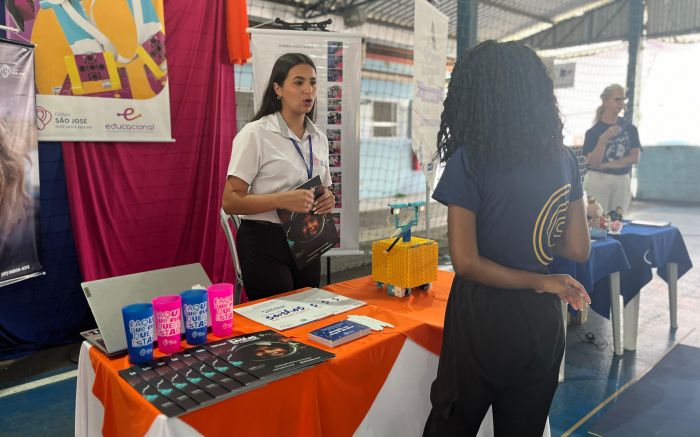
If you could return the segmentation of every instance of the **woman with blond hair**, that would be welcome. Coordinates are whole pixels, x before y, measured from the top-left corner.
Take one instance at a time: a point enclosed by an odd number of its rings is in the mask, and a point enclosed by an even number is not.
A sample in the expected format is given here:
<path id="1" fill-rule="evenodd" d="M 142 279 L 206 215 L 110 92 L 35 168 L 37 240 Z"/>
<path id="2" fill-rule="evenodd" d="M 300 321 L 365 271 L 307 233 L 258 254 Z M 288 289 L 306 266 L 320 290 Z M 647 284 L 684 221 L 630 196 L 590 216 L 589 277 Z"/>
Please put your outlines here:
<path id="1" fill-rule="evenodd" d="M 631 200 L 630 174 L 632 166 L 640 161 L 641 147 L 637 128 L 617 115 L 624 109 L 625 95 L 624 87 L 615 83 L 605 88 L 600 96 L 602 103 L 597 109 L 594 124 L 586 133 L 583 149 L 583 153 L 587 161 L 588 172 L 585 177 L 584 188 L 589 196 L 595 197 L 601 204 L 606 213 L 620 207 L 624 215 L 627 210 Z"/>
<path id="2" fill-rule="evenodd" d="M 25 162 L 28 158 L 25 149 L 25 143 L 36 143 L 36 130 L 32 124 L 0 119 L 0 260 L 6 261 L 1 267 L 12 267 L 14 261 L 24 263 L 27 259 L 36 258 L 36 245 L 26 243 L 34 240 L 35 229 L 33 224 L 34 204 L 26 190 L 25 171 Z"/>

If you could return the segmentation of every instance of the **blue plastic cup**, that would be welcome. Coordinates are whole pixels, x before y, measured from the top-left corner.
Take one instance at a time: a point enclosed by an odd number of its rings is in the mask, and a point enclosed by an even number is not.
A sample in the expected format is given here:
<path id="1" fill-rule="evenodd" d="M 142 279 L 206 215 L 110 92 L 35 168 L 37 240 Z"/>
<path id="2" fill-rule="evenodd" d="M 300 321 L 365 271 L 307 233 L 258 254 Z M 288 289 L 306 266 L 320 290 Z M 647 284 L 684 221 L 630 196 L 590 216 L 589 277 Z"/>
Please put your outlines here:
<path id="1" fill-rule="evenodd" d="M 151 303 L 137 303 L 124 306 L 122 312 L 127 342 L 127 346 L 129 355 L 129 361 L 134 364 L 143 363 L 153 360 L 154 325 L 153 308 Z"/>
<path id="2" fill-rule="evenodd" d="M 181 292 L 182 306 L 182 311 L 184 322 L 186 338 L 187 343 L 191 345 L 196 345 L 205 343 L 207 339 L 208 309 L 207 290 L 201 289 L 193 289 Z"/>

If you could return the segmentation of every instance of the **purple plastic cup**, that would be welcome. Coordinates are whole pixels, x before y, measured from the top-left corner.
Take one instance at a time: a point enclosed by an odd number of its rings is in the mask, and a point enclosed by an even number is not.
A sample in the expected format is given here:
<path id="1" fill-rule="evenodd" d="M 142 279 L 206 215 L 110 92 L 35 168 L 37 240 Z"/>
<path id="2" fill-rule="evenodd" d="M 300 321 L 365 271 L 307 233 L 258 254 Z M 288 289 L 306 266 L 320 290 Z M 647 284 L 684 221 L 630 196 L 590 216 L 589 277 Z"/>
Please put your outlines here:
<path id="1" fill-rule="evenodd" d="M 178 295 L 166 295 L 152 299 L 156 332 L 159 350 L 164 353 L 172 353 L 181 350 L 181 297 Z"/>
<path id="2" fill-rule="evenodd" d="M 233 327 L 233 284 L 227 283 L 220 283 L 209 286 L 207 290 L 208 294 L 209 306 L 212 319 L 212 333 L 218 337 L 225 337 L 231 335 Z"/>

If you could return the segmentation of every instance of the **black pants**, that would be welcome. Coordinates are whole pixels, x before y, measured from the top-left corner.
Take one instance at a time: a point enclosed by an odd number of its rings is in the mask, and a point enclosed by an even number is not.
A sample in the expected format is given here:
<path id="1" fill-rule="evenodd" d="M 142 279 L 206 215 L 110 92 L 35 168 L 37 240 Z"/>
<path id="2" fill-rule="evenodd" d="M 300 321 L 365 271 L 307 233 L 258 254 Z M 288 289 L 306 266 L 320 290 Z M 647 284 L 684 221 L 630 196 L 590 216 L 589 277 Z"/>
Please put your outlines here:
<path id="1" fill-rule="evenodd" d="M 245 290 L 249 299 L 254 300 L 305 287 L 318 287 L 320 282 L 321 262 L 320 258 L 315 262 L 300 271 L 296 266 L 281 226 L 265 222 L 242 220 L 236 239 Z"/>
<path id="2" fill-rule="evenodd" d="M 442 347 L 437 375 L 430 392 L 432 408 L 424 430 L 424 436 L 475 436 L 489 407 L 493 407 L 494 430 L 496 436 L 540 437 L 543 432 L 552 399 L 558 383 L 559 366 L 564 352 L 565 342 L 559 297 L 551 294 L 538 294 L 531 290 L 508 290 L 492 288 L 455 276 L 447 306 Z"/>

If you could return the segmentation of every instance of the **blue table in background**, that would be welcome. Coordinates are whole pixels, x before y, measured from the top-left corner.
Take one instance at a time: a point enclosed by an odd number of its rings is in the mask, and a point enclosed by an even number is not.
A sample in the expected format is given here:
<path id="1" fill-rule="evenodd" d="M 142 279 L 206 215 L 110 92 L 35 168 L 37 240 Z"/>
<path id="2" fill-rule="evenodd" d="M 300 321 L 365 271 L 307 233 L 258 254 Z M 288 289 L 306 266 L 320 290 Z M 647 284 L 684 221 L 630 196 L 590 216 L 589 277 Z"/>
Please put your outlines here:
<path id="1" fill-rule="evenodd" d="M 630 350 L 636 349 L 640 291 L 652 278 L 652 268 L 657 268 L 658 275 L 667 282 L 669 291 L 670 325 L 672 329 L 677 329 L 677 280 L 681 277 L 691 268 L 692 264 L 680 231 L 672 226 L 659 227 L 635 225 L 627 222 L 620 234 L 611 236 L 621 243 L 630 265 L 630 269 L 621 272 L 620 281 L 620 293 L 623 297 L 625 303 L 624 318 L 624 348 Z"/>
<path id="2" fill-rule="evenodd" d="M 621 243 L 615 239 L 608 237 L 606 238 L 592 241 L 590 255 L 586 263 L 578 263 L 558 256 L 548 267 L 550 272 L 558 274 L 568 274 L 578 280 L 588 291 L 592 301 L 591 308 L 605 317 L 612 319 L 613 342 L 615 354 L 622 355 L 623 351 L 620 339 L 621 321 L 621 314 L 619 302 L 621 272 L 630 270 L 630 264 Z M 564 375 L 560 371 L 560 376 Z"/>

